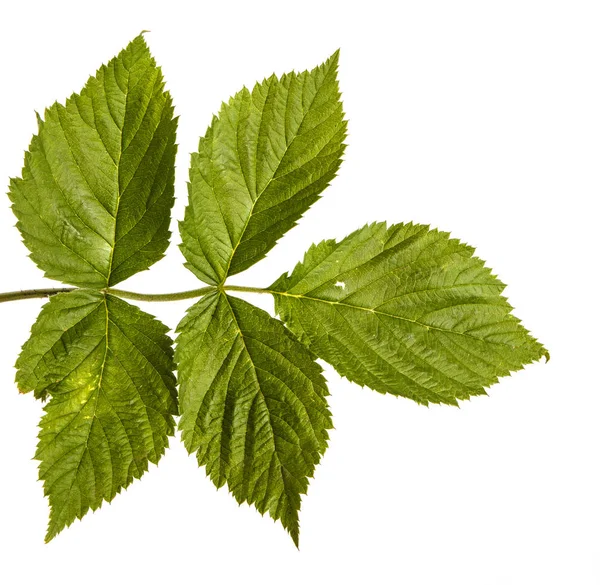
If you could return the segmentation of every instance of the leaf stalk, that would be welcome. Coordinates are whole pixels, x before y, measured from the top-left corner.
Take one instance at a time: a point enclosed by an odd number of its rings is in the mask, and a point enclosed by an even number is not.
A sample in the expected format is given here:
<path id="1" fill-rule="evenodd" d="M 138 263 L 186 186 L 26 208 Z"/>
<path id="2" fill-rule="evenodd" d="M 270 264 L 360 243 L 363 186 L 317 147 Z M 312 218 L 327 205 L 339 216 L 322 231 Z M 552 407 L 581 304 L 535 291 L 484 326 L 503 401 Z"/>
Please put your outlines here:
<path id="1" fill-rule="evenodd" d="M 204 296 L 219 289 L 213 286 L 207 286 L 200 288 L 191 290 L 172 293 L 165 293 L 149 294 L 110 288 L 104 289 L 102 292 L 126 299 L 143 301 L 148 302 L 164 302 L 177 301 L 196 298 Z M 0 293 L 0 303 L 35 298 L 47 298 L 54 295 L 62 293 L 67 293 L 78 289 L 71 287 L 64 287 L 62 288 L 43 288 Z M 263 294 L 271 292 L 262 288 L 227 285 L 219 288 L 223 290 L 230 291 L 256 293 Z"/>

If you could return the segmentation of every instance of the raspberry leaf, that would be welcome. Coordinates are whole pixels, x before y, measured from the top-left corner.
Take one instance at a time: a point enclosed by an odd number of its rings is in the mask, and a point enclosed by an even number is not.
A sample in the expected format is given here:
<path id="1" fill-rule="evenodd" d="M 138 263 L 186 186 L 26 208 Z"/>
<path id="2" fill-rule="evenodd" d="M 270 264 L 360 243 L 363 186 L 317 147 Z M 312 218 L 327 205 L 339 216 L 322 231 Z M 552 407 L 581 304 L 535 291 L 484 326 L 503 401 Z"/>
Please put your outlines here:
<path id="1" fill-rule="evenodd" d="M 178 328 L 176 356 L 180 389 L 182 439 L 189 452 L 196 452 L 199 464 L 206 466 L 206 472 L 218 488 L 226 484 L 237 501 L 251 503 L 262 513 L 268 512 L 275 519 L 279 519 L 298 546 L 300 497 L 307 491 L 308 481 L 327 446 L 328 430 L 332 425 L 326 399 L 328 393 L 320 366 L 314 362 L 314 356 L 278 321 L 262 310 L 240 299 L 217 293 L 206 297 L 192 306 Z"/>
<path id="2" fill-rule="evenodd" d="M 408 397 L 420 403 L 439 403 L 456 404 L 458 400 L 485 393 L 485 389 L 502 377 L 547 354 L 546 350 L 537 342 L 511 313 L 511 307 L 501 293 L 505 287 L 473 253 L 474 249 L 443 233 L 422 225 L 377 223 L 363 227 L 339 242 L 330 239 L 312 247 L 290 275 L 284 274 L 271 286 L 278 315 L 314 353 L 334 366 L 339 373 L 350 380 L 378 391 Z"/>
<path id="3" fill-rule="evenodd" d="M 280 78 L 274 76 L 254 86 L 252 91 L 244 88 L 225 104 L 200 142 L 198 152 L 192 155 L 189 188 L 189 203 L 180 226 L 182 241 L 181 249 L 187 261 L 186 266 L 207 284 L 222 284 L 228 276 L 243 271 L 264 257 L 282 235 L 293 227 L 306 210 L 316 201 L 337 172 L 345 146 L 346 127 L 337 80 L 338 52 L 312 71 L 286 74 Z"/>
<path id="4" fill-rule="evenodd" d="M 166 335 L 167 328 L 146 313 L 115 297 L 94 291 L 80 290 L 54 296 L 43 308 L 17 362 L 17 382 L 22 393 L 32 391 L 39 397 L 49 398 L 40 426 L 39 441 L 35 458 L 40 461 L 39 475 L 52 508 L 46 540 L 50 540 L 77 518 L 109 501 L 160 459 L 174 430 L 174 416 L 177 412 L 177 401 L 173 371 L 172 342 Z"/>
<path id="5" fill-rule="evenodd" d="M 64 105 L 56 103 L 45 111 L 44 119 L 38 116 L 38 134 L 31 140 L 21 178 L 11 180 L 9 193 L 24 242 L 31 252 L 31 257 L 49 278 L 84 287 L 99 288 L 113 285 L 150 266 L 161 258 L 169 243 L 170 211 L 174 201 L 173 195 L 176 121 L 170 95 L 165 91 L 162 75 L 141 35 L 89 79 L 80 94 L 73 94 Z"/>

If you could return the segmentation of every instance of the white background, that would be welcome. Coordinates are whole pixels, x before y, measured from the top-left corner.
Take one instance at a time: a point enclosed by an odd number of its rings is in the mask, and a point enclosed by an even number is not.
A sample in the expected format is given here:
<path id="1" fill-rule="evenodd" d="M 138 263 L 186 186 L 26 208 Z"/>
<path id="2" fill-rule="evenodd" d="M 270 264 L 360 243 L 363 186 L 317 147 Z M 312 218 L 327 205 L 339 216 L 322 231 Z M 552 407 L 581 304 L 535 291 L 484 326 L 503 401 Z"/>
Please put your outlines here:
<path id="1" fill-rule="evenodd" d="M 183 217 L 189 156 L 220 103 L 238 89 L 274 72 L 311 68 L 341 47 L 340 82 L 349 124 L 348 150 L 338 179 L 266 259 L 230 282 L 263 287 L 294 265 L 313 241 L 343 236 L 369 220 L 416 221 L 434 225 L 473 245 L 505 283 L 516 314 L 552 353 L 549 364 L 537 363 L 495 385 L 488 394 L 456 407 L 422 406 L 354 386 L 327 367 L 335 425 L 329 448 L 302 504 L 300 553 L 280 526 L 245 505 L 240 508 L 224 489 L 217 491 L 175 437 L 161 463 L 112 502 L 43 545 L 48 509 L 33 459 L 41 404 L 15 390 L 13 363 L 43 302 L 35 299 L 0 306 L 0 582 L 8 584 L 184 583 L 309 584 L 366 583 L 510 585 L 600 584 L 600 400 L 598 368 L 598 215 L 600 136 L 600 21 L 597 2 L 562 1 L 444 2 L 223 1 L 169 2 L 4 2 L 0 9 L 0 183 L 20 173 L 24 152 L 36 127 L 34 113 L 80 89 L 89 75 L 145 28 L 152 53 L 161 64 L 180 119 L 174 220 Z M 26 256 L 6 197 L 0 201 L 0 291 L 52 286 Z M 124 289 L 165 293 L 199 286 L 174 244 L 162 262 L 123 284 Z M 190 302 L 141 305 L 174 328 Z M 272 300 L 258 297 L 255 302 L 272 311 Z"/>

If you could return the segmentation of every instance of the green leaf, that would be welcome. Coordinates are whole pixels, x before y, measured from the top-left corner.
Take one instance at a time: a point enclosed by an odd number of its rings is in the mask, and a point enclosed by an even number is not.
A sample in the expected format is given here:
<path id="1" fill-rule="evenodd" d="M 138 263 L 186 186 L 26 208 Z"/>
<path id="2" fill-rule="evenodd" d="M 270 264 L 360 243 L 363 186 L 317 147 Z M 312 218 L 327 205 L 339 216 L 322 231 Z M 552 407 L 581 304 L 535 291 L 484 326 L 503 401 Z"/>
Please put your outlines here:
<path id="1" fill-rule="evenodd" d="M 40 462 L 39 473 L 51 506 L 50 520 L 46 540 L 50 540 L 77 518 L 81 518 L 89 509 L 96 510 L 104 500 L 108 501 L 147 470 L 149 462 L 157 463 L 167 446 L 168 436 L 173 434 L 177 403 L 173 365 L 172 341 L 166 334 L 167 328 L 149 315 L 117 298 L 97 292 L 81 290 L 55 296 L 45 305 L 17 362 L 17 382 L 22 392 L 32 391 L 39 397 L 51 397 L 44 410 L 36 457 Z"/>
<path id="2" fill-rule="evenodd" d="M 500 377 L 548 354 L 511 313 L 511 307 L 501 293 L 505 287 L 474 254 L 474 250 L 443 233 L 421 225 L 401 224 L 389 226 L 379 223 L 365 226 L 338 243 L 330 239 L 312 247 L 290 276 L 284 274 L 270 287 L 275 297 L 276 311 L 293 332 L 319 356 L 350 380 L 377 390 L 407 397 L 424 404 L 431 402 L 457 404 L 457 400 L 481 394 Z"/>
<path id="3" fill-rule="evenodd" d="M 300 74 L 289 73 L 279 79 L 274 76 L 256 85 L 251 92 L 245 88 L 224 104 L 199 144 L 199 152 L 192 155 L 189 188 L 189 203 L 180 226 L 183 253 L 187 261 L 186 266 L 202 280 L 210 284 L 222 284 L 228 276 L 243 271 L 264 257 L 282 235 L 291 229 L 334 177 L 341 163 L 346 128 L 337 79 L 338 52 L 320 66 Z"/>
<path id="4" fill-rule="evenodd" d="M 164 89 L 162 73 L 151 56 L 142 36 L 138 36 L 115 58 L 90 78 L 80 94 L 73 94 L 63 106 L 57 103 L 45 111 L 44 120 L 38 117 L 39 129 L 26 154 L 22 178 L 11 180 L 9 195 L 24 242 L 31 252 L 31 257 L 49 278 L 84 287 L 98 288 L 113 285 L 148 267 L 161 258 L 169 243 L 170 210 L 173 204 L 173 194 L 176 122 L 170 96 Z"/>
<path id="5" fill-rule="evenodd" d="M 252 503 L 262 513 L 268 511 L 274 519 L 280 519 L 298 546 L 300 497 L 307 490 L 308 480 L 326 447 L 331 418 L 325 398 L 328 393 L 321 369 L 308 350 L 291 335 L 282 324 L 260 309 L 239 299 L 217 293 L 208 296 L 192 306 L 178 328 L 176 356 L 179 377 L 182 438 L 189 452 L 197 452 L 198 460 L 218 488 L 227 483 L 236 500 Z"/>

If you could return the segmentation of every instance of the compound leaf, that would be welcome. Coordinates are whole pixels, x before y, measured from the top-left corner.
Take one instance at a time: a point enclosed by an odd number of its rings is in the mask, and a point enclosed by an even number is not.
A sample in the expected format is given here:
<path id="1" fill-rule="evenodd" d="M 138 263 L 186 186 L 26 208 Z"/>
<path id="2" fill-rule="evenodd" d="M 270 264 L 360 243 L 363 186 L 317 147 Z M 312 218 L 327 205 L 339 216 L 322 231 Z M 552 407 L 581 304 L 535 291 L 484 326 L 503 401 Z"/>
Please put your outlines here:
<path id="1" fill-rule="evenodd" d="M 237 501 L 251 503 L 262 513 L 268 511 L 274 519 L 279 519 L 298 545 L 300 496 L 306 492 L 308 480 L 326 447 L 331 418 L 326 401 L 327 390 L 320 366 L 314 362 L 312 354 L 286 330 L 284 326 L 265 312 L 239 299 L 219 293 L 207 296 L 192 306 L 178 328 L 176 356 L 179 377 L 182 438 L 189 452 L 197 452 L 198 461 L 218 488 L 226 483 Z"/>
<path id="2" fill-rule="evenodd" d="M 289 73 L 279 79 L 274 76 L 256 85 L 252 91 L 245 88 L 224 104 L 199 144 L 199 151 L 192 155 L 189 188 L 189 203 L 180 226 L 183 253 L 187 261 L 186 266 L 202 280 L 210 284 L 220 284 L 230 275 L 241 272 L 263 258 L 285 232 L 291 229 L 334 177 L 341 163 L 346 128 L 337 79 L 338 52 L 319 67 L 299 74 Z"/>
<path id="3" fill-rule="evenodd" d="M 176 124 L 170 95 L 165 91 L 162 73 L 151 56 L 142 36 L 138 36 L 125 49 L 89 79 L 80 94 L 73 94 L 64 106 L 57 103 L 45 111 L 44 120 L 38 117 L 39 128 L 26 154 L 21 178 L 11 180 L 9 194 L 24 242 L 31 252 L 31 257 L 49 278 L 84 287 L 97 288 L 111 286 L 148 267 L 161 258 L 169 243 L 170 210 L 173 204 L 173 194 Z"/>
<path id="4" fill-rule="evenodd" d="M 52 507 L 46 541 L 50 540 L 64 528 L 91 509 L 96 510 L 104 500 L 108 501 L 147 470 L 149 462 L 158 463 L 174 430 L 174 416 L 178 412 L 173 366 L 172 342 L 166 334 L 167 328 L 149 315 L 117 298 L 94 291 L 79 290 L 54 296 L 43 308 L 17 362 L 17 382 L 22 392 L 32 391 L 39 397 L 50 397 L 40 424 L 39 442 L 35 458 L 40 461 L 39 474 Z"/>
<path id="5" fill-rule="evenodd" d="M 546 351 L 527 331 L 511 313 L 511 307 L 501 293 L 505 287 L 474 254 L 474 250 L 443 233 L 421 225 L 376 223 L 366 226 L 339 242 L 329 240 L 312 247 L 290 275 L 284 274 L 270 287 L 275 297 L 276 312 L 290 328 L 312 351 L 335 367 L 338 372 L 350 380 L 379 391 L 407 397 L 425 405 L 430 402 L 456 404 L 458 400 L 485 393 L 485 389 L 503 376 L 547 355 Z"/>

